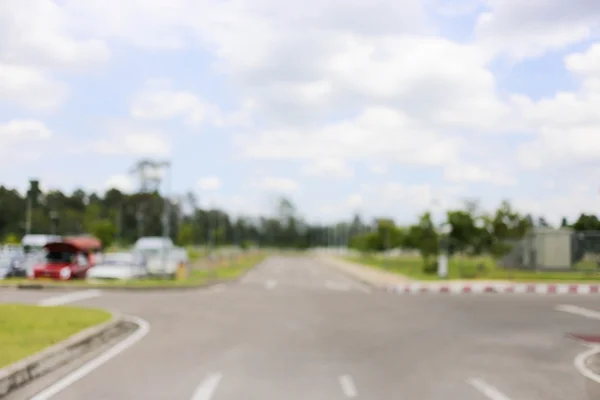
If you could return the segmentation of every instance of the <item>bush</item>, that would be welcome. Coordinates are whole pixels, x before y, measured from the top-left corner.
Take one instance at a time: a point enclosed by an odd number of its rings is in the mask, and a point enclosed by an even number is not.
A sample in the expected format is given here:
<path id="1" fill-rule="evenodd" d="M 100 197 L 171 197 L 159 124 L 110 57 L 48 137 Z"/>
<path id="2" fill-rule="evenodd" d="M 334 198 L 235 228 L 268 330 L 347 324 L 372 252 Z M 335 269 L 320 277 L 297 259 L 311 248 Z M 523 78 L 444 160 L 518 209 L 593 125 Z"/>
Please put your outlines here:
<path id="1" fill-rule="evenodd" d="M 255 243 L 253 241 L 247 240 L 245 240 L 241 242 L 240 247 L 243 250 L 247 250 L 253 247 L 255 247 Z"/>
<path id="2" fill-rule="evenodd" d="M 433 259 L 435 260 L 428 260 L 424 261 L 423 268 L 423 272 L 430 275 L 437 274 L 438 270 L 438 264 L 437 260 Z"/>
<path id="3" fill-rule="evenodd" d="M 198 261 L 202 256 L 202 252 L 198 250 L 193 248 L 189 248 L 187 252 L 188 252 L 188 258 L 190 262 Z"/>

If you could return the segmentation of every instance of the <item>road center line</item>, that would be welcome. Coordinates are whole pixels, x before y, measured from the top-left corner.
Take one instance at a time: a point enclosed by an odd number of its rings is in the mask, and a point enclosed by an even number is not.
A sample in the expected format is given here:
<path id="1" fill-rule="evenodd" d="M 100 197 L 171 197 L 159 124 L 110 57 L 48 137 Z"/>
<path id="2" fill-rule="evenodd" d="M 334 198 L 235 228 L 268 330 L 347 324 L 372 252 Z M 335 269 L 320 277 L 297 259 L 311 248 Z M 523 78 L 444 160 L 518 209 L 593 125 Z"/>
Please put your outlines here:
<path id="1" fill-rule="evenodd" d="M 339 381 L 343 392 L 345 396 L 349 398 L 353 398 L 357 396 L 357 392 L 356 387 L 353 380 L 351 376 L 347 375 L 343 375 L 339 377 Z"/>
<path id="2" fill-rule="evenodd" d="M 274 289 L 277 284 L 278 283 L 274 280 L 267 280 L 265 284 L 265 287 L 269 290 Z"/>
<path id="3" fill-rule="evenodd" d="M 222 373 L 212 373 L 207 376 L 197 387 L 191 399 L 192 400 L 210 400 L 214 393 L 222 378 Z"/>
<path id="4" fill-rule="evenodd" d="M 556 310 L 573 314 L 593 319 L 600 319 L 600 312 L 573 305 L 559 305 L 555 307 Z"/>
<path id="5" fill-rule="evenodd" d="M 150 330 L 150 324 L 146 321 L 140 318 L 128 316 L 125 318 L 138 325 L 138 329 L 132 334 L 96 358 L 89 361 L 81 367 L 77 369 L 30 399 L 31 400 L 47 400 L 57 394 L 105 363 L 130 347 L 147 335 Z"/>
<path id="6" fill-rule="evenodd" d="M 51 306 L 56 306 L 65 304 L 80 300 L 97 297 L 103 293 L 99 290 L 95 290 L 90 290 L 78 291 L 58 296 L 51 297 L 40 301 L 38 305 L 46 307 Z"/>
<path id="7" fill-rule="evenodd" d="M 511 400 L 511 399 L 492 386 L 488 385 L 487 383 L 480 379 L 472 379 L 467 379 L 467 383 L 473 387 L 486 397 L 491 400 Z"/>

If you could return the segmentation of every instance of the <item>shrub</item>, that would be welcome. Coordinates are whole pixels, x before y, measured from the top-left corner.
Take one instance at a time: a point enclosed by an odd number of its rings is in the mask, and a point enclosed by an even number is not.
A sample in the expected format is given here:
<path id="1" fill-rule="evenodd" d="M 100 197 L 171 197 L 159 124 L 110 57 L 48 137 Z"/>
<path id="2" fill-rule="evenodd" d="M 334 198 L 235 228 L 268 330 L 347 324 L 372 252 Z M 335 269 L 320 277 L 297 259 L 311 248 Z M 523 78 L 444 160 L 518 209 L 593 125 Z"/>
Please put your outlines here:
<path id="1" fill-rule="evenodd" d="M 438 270 L 438 263 L 436 259 L 431 260 L 430 258 L 429 260 L 425 260 L 423 266 L 423 272 L 430 275 L 437 274 Z"/>

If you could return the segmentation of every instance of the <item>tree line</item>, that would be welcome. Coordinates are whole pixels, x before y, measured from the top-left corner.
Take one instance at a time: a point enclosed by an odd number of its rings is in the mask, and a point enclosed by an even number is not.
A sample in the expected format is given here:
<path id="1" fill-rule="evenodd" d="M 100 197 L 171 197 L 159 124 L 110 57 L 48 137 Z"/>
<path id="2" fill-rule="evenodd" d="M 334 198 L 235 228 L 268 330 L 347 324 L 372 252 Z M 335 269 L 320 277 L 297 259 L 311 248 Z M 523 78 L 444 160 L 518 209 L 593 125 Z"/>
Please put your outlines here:
<path id="1" fill-rule="evenodd" d="M 413 225 L 399 226 L 391 219 L 385 217 L 365 222 L 358 214 L 336 224 L 310 224 L 300 217 L 292 201 L 283 197 L 271 216 L 243 216 L 233 217 L 221 209 L 202 209 L 192 192 L 175 199 L 165 199 L 157 192 L 127 194 L 113 188 L 102 194 L 76 190 L 69 194 L 56 190 L 42 193 L 38 181 L 32 181 L 26 194 L 22 195 L 16 190 L 0 186 L 0 239 L 11 242 L 19 241 L 26 232 L 64 235 L 88 233 L 99 237 L 107 247 L 114 243 L 129 245 L 142 236 L 159 236 L 163 235 L 164 215 L 168 215 L 168 234 L 179 245 L 218 245 L 234 244 L 245 246 L 253 244 L 267 247 L 300 248 L 347 245 L 362 252 L 381 251 L 397 247 L 419 251 L 425 257 L 435 254 L 443 247 L 451 253 L 458 252 L 472 254 L 490 253 L 499 256 L 506 252 L 511 243 L 523 237 L 532 226 L 550 226 L 543 217 L 536 218 L 516 211 L 508 201 L 503 201 L 494 212 L 488 213 L 481 211 L 476 202 L 467 202 L 459 209 L 446 211 L 447 234 L 440 237 L 440 229 L 434 222 L 430 212 L 422 213 Z M 571 224 L 564 217 L 561 225 L 580 231 L 600 230 L 600 222 L 595 215 L 583 214 Z"/>

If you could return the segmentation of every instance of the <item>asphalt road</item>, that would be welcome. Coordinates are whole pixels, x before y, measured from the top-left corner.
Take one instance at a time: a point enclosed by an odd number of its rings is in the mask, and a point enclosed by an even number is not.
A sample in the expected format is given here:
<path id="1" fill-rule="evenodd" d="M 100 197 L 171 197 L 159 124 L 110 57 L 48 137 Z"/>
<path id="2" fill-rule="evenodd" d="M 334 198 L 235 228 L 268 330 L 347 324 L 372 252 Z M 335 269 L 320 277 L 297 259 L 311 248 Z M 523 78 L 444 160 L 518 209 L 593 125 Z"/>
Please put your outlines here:
<path id="1" fill-rule="evenodd" d="M 205 290 L 139 293 L 113 292 L 77 301 L 73 304 L 113 309 L 142 318 L 150 324 L 150 333 L 134 345 L 53 396 L 55 400 L 106 399 L 219 400 L 330 400 L 350 398 L 380 400 L 448 400 L 565 400 L 587 399 L 583 378 L 573 366 L 573 359 L 587 348 L 564 336 L 568 333 L 600 333 L 600 320 L 555 310 L 557 306 L 567 304 L 600 311 L 600 297 L 567 295 L 422 295 L 404 296 L 372 290 L 309 258 L 275 257 L 265 262 L 238 282 Z M 62 293 L 0 290 L 0 301 L 38 302 Z M 55 373 L 16 395 L 24 398 L 61 377 Z"/>

